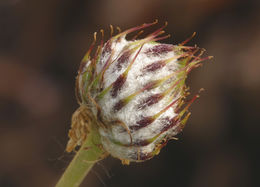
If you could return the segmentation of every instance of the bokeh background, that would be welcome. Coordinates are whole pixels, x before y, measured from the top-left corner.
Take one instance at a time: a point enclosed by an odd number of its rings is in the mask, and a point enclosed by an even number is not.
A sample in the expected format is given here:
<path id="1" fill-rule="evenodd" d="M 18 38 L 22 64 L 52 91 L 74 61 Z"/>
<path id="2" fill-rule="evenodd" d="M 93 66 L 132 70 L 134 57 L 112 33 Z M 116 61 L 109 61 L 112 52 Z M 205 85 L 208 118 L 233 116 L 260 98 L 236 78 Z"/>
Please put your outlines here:
<path id="1" fill-rule="evenodd" d="M 180 43 L 196 31 L 198 35 L 188 44 L 200 46 L 207 49 L 207 55 L 214 55 L 213 59 L 191 73 L 188 82 L 193 94 L 202 87 L 207 91 L 202 93 L 200 99 L 194 103 L 191 109 L 192 115 L 183 133 L 179 135 L 179 141 L 172 141 L 161 151 L 160 155 L 147 162 L 125 166 L 121 165 L 120 161 L 110 157 L 95 166 L 82 185 L 88 187 L 151 187 L 155 186 L 184 187 L 260 187 L 259 175 L 260 106 L 260 0 L 254 0 L 98 0 L 94 1 L 88 0 L 0 0 L 0 187 L 53 187 L 66 167 L 73 155 L 64 153 L 72 113 L 78 107 L 74 94 L 74 82 L 77 70 L 82 57 L 90 45 L 93 32 L 102 28 L 109 32 L 109 23 L 124 29 L 159 19 L 162 26 L 166 20 L 170 23 L 165 30 L 173 36 L 165 43 Z"/>

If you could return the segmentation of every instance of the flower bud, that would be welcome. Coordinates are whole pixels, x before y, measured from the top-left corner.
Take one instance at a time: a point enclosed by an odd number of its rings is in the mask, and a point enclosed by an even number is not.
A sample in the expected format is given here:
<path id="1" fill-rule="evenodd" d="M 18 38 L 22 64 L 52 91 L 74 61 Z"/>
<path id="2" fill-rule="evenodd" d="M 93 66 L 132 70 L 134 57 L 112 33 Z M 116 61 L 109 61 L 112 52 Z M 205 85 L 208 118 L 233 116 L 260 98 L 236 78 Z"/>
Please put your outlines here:
<path id="1" fill-rule="evenodd" d="M 144 38 L 136 40 L 136 38 L 142 31 L 137 34 L 133 39 L 127 40 L 126 36 L 130 33 L 141 30 L 147 27 L 153 26 L 156 22 L 142 25 L 134 28 L 129 29 L 112 37 L 113 29 L 111 25 L 111 37 L 107 42 L 103 43 L 103 30 L 101 30 L 102 38 L 101 43 L 97 48 L 93 58 L 89 56 L 94 47 L 96 39 L 96 32 L 94 35 L 94 41 L 92 45 L 81 63 L 76 81 L 76 94 L 81 106 L 79 110 L 75 112 L 72 121 L 72 127 L 69 133 L 70 139 L 67 147 L 67 151 L 71 151 L 86 138 L 88 130 L 87 124 L 94 122 L 97 126 L 101 139 L 101 144 L 106 151 L 113 156 L 120 159 L 126 164 L 130 161 L 134 161 L 138 162 L 147 160 L 158 154 L 161 149 L 169 140 L 174 138 L 184 127 L 186 122 L 190 115 L 188 109 L 191 104 L 199 95 L 195 95 L 189 102 L 185 102 L 185 98 L 188 94 L 185 82 L 188 73 L 194 68 L 200 66 L 202 61 L 211 57 L 200 58 L 204 50 L 197 47 L 192 47 L 184 46 L 189 39 L 178 45 L 164 44 L 157 41 L 170 37 L 168 35 L 164 36 L 164 26 L 155 31 Z"/>

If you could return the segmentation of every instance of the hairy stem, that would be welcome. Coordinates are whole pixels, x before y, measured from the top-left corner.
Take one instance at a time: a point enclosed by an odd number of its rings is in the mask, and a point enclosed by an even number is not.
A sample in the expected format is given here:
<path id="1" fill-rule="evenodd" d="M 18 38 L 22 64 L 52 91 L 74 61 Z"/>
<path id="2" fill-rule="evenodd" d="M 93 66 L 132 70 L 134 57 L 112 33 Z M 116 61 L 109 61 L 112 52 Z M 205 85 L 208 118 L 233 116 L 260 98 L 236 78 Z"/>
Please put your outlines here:
<path id="1" fill-rule="evenodd" d="M 105 153 L 103 149 L 98 146 L 99 142 L 100 142 L 100 138 L 97 132 L 94 129 L 89 132 L 87 137 L 85 141 L 79 150 L 74 157 L 60 179 L 56 185 L 56 187 L 78 187 L 81 183 L 85 177 L 97 161 L 98 161 L 102 158 Z"/>

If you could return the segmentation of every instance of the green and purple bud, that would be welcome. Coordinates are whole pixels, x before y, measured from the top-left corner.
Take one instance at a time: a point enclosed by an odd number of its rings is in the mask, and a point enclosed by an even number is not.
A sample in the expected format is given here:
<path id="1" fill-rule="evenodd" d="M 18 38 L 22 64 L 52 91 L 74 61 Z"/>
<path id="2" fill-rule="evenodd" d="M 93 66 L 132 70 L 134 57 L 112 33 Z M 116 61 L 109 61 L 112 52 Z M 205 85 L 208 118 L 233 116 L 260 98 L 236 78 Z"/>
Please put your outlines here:
<path id="1" fill-rule="evenodd" d="M 74 118 L 79 118 L 80 115 L 87 116 L 81 123 L 72 123 L 72 127 L 69 133 L 70 140 L 67 146 L 67 151 L 73 150 L 77 145 L 81 145 L 88 133 L 87 124 L 94 120 L 100 134 L 102 146 L 108 153 L 117 158 L 121 159 L 123 163 L 128 163 L 132 161 L 138 162 L 147 160 L 158 154 L 160 150 L 169 140 L 174 138 L 184 127 L 186 122 L 190 115 L 188 109 L 191 104 L 199 95 L 194 96 L 190 101 L 186 102 L 185 98 L 188 94 L 185 81 L 189 72 L 194 68 L 200 66 L 202 61 L 212 57 L 208 57 L 200 58 L 204 51 L 196 46 L 192 47 L 184 46 L 189 39 L 178 45 L 164 44 L 157 42 L 170 36 L 169 35 L 163 36 L 165 25 L 142 39 L 136 39 L 143 29 L 158 23 L 156 22 L 142 25 L 125 31 L 113 36 L 113 28 L 111 25 L 111 37 L 107 42 L 103 43 L 103 30 L 101 30 L 102 38 L 101 43 L 97 48 L 93 58 L 89 56 L 95 45 L 96 37 L 96 32 L 94 35 L 94 41 L 92 45 L 80 65 L 76 82 L 76 93 L 81 109 L 74 114 Z M 126 37 L 128 34 L 136 31 L 141 31 L 132 39 L 127 41 Z"/>

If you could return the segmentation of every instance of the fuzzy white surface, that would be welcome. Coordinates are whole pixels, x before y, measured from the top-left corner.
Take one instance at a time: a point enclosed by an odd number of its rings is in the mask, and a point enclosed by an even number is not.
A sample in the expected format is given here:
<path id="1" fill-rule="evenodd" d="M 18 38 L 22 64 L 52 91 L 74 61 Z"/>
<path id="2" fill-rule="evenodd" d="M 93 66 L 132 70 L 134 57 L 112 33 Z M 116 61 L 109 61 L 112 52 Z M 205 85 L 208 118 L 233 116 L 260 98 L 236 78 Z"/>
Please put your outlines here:
<path id="1" fill-rule="evenodd" d="M 166 60 L 175 56 L 176 55 L 173 51 L 160 55 L 147 55 L 145 52 L 150 48 L 161 44 L 157 43 L 146 43 L 141 50 L 134 62 L 128 74 L 125 82 L 115 98 L 113 98 L 109 92 L 97 103 L 101 106 L 102 116 L 106 121 L 121 120 L 128 128 L 137 125 L 137 121 L 141 120 L 144 117 L 153 116 L 165 108 L 169 103 L 169 96 L 166 96 L 157 103 L 143 109 L 138 109 L 138 105 L 146 98 L 154 94 L 161 93 L 170 87 L 171 83 L 175 81 L 176 77 L 174 76 L 168 81 L 158 87 L 148 91 L 144 91 L 138 94 L 125 106 L 119 112 L 114 112 L 113 108 L 118 101 L 130 95 L 143 88 L 148 83 L 154 80 L 159 80 L 166 76 L 171 74 L 177 70 L 179 66 L 177 60 L 173 60 L 165 65 L 165 66 L 154 72 L 144 73 L 143 69 L 148 65 L 160 60 Z M 100 128 L 100 131 L 105 149 L 114 156 L 131 160 L 140 148 L 119 146 L 107 140 L 112 139 L 123 144 L 130 144 L 130 137 L 127 132 L 123 131 L 123 127 L 119 126 L 113 126 L 110 131 L 105 130 Z M 117 42 L 112 42 L 111 48 L 115 51 L 112 57 L 112 63 L 105 72 L 104 77 L 104 86 L 105 88 L 109 86 L 124 72 L 135 56 L 140 47 L 131 55 L 128 61 L 123 64 L 121 70 L 118 70 L 117 65 L 117 60 L 129 46 L 133 47 L 133 41 L 128 41 L 124 38 L 123 38 Z M 154 122 L 148 125 L 148 126 L 132 132 L 131 134 L 134 142 L 145 140 L 152 138 L 159 133 L 163 126 L 160 119 L 167 117 L 170 119 L 174 118 L 177 114 L 175 114 L 174 109 L 175 105 L 174 105 L 159 116 Z M 107 53 L 100 60 L 97 65 L 97 75 L 101 71 L 111 54 Z M 157 141 L 141 148 L 142 153 L 146 154 L 154 150 Z M 160 135 L 163 136 L 167 136 L 170 134 L 175 135 L 174 127 Z"/>

